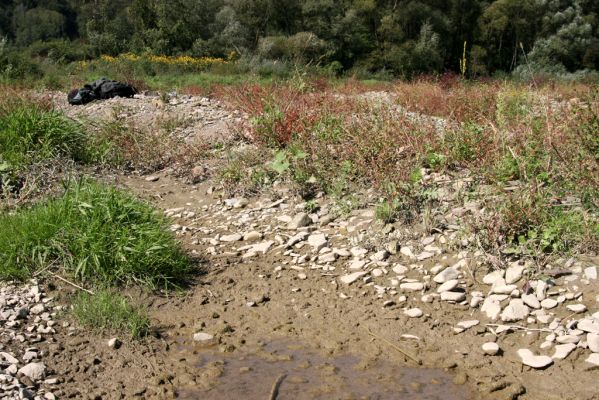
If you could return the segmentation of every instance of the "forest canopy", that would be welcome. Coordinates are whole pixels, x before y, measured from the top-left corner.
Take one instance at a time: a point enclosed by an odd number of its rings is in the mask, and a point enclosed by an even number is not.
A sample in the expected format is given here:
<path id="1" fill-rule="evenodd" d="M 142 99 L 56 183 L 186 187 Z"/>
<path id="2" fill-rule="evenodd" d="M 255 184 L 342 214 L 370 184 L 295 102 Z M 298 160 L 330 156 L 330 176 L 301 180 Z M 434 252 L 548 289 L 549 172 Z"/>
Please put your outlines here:
<path id="1" fill-rule="evenodd" d="M 599 69 L 599 0 L 331 0 L 22 0 L 0 1 L 0 46 L 16 49 L 27 49 L 30 56 L 52 57 L 68 62 L 130 52 L 136 54 L 189 55 L 197 57 L 253 57 L 322 66 L 338 71 L 356 68 L 371 71 L 386 71 L 397 76 L 409 77 L 418 74 L 452 71 L 470 76 L 487 76 L 501 71 L 509 73 L 523 70 L 556 74 Z"/>

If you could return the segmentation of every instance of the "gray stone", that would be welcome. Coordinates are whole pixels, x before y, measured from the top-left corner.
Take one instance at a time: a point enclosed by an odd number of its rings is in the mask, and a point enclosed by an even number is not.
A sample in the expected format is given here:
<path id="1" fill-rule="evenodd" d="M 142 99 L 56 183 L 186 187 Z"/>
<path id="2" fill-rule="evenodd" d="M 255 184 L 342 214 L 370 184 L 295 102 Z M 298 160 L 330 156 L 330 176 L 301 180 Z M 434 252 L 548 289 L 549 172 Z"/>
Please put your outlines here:
<path id="1" fill-rule="evenodd" d="M 345 275 L 339 278 L 341 282 L 347 285 L 349 285 L 361 278 L 363 276 L 367 274 L 367 272 L 363 271 L 358 271 L 360 272 L 356 272 L 346 275 Z"/>
<path id="2" fill-rule="evenodd" d="M 436 291 L 439 293 L 450 291 L 454 289 L 458 286 L 459 281 L 457 279 L 453 279 L 447 281 L 439 286 Z"/>
<path id="3" fill-rule="evenodd" d="M 555 347 L 555 351 L 552 357 L 553 359 L 558 360 L 562 360 L 564 359 L 577 347 L 576 344 L 568 343 L 569 344 L 564 344 L 556 345 Z"/>
<path id="4" fill-rule="evenodd" d="M 459 275 L 459 272 L 453 267 L 448 267 L 442 271 L 437 274 L 433 279 L 435 282 L 441 284 L 446 282 L 450 280 L 457 279 Z"/>
<path id="5" fill-rule="evenodd" d="M 29 363 L 23 367 L 18 370 L 18 373 L 22 374 L 28 377 L 34 381 L 38 381 L 44 378 L 46 367 L 43 363 Z"/>
<path id="6" fill-rule="evenodd" d="M 529 314 L 529 310 L 528 308 L 521 299 L 512 299 L 507 307 L 506 307 L 501 314 L 501 320 L 504 322 L 513 322 L 522 320 L 526 318 Z"/>
<path id="7" fill-rule="evenodd" d="M 525 266 L 516 264 L 507 268 L 505 275 L 505 282 L 508 284 L 512 284 L 518 282 L 522 277 Z"/>
<path id="8" fill-rule="evenodd" d="M 487 342 L 482 345 L 482 349 L 485 354 L 493 356 L 498 354 L 500 349 L 497 343 L 493 342 Z"/>
<path id="9" fill-rule="evenodd" d="M 466 299 L 466 295 L 465 292 L 463 292 L 445 291 L 440 294 L 441 301 L 460 302 Z"/>
<path id="10" fill-rule="evenodd" d="M 411 318 L 418 318 L 422 316 L 423 315 L 423 311 L 421 309 L 417 308 L 414 308 L 404 311 L 404 314 Z"/>
<path id="11" fill-rule="evenodd" d="M 296 215 L 295 215 L 289 223 L 288 222 L 287 228 L 291 230 L 296 230 L 302 227 L 309 226 L 312 222 L 308 214 L 304 213 L 300 213 Z"/>

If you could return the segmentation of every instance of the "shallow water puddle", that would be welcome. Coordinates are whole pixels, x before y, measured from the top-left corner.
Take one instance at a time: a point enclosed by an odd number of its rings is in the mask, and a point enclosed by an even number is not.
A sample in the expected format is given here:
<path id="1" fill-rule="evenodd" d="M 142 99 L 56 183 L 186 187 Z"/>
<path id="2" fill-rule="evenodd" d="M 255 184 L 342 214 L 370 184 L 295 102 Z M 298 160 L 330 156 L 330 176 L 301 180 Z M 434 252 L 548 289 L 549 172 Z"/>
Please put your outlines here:
<path id="1" fill-rule="evenodd" d="M 406 400 L 427 399 L 462 400 L 470 397 L 466 387 L 456 385 L 451 381 L 451 377 L 442 371 L 434 369 L 400 367 L 387 363 L 369 363 L 353 356 L 323 357 L 314 351 L 298 345 L 283 341 L 277 341 L 266 345 L 254 353 L 243 356 L 227 355 L 215 351 L 207 350 L 198 353 L 198 374 L 193 387 L 179 388 L 179 399 L 231 399 L 262 400 L 271 399 L 286 400 L 339 399 L 348 400 L 361 399 L 376 400 L 397 399 Z"/>

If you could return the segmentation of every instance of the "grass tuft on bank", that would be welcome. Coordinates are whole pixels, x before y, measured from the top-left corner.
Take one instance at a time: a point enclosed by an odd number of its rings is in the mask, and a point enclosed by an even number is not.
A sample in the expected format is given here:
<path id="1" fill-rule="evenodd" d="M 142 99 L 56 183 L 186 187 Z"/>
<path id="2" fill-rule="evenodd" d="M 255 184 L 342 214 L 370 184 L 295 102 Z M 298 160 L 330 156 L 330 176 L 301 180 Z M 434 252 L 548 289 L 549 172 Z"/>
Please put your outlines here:
<path id="1" fill-rule="evenodd" d="M 191 263 L 168 230 L 167 220 L 155 213 L 151 206 L 122 191 L 89 181 L 68 184 L 62 197 L 49 200 L 29 208 L 17 209 L 14 213 L 0 215 L 0 279 L 25 279 L 50 266 L 61 273 L 85 283 L 93 284 L 121 285 L 138 284 L 152 288 L 168 288 L 182 283 L 191 271 Z"/>
<path id="2" fill-rule="evenodd" d="M 108 290 L 103 290 L 93 295 L 86 293 L 81 293 L 74 299 L 72 312 L 81 325 L 98 332 L 111 332 L 126 335 L 133 339 L 138 339 L 147 335 L 150 327 L 150 322 L 146 310 L 140 307 L 133 306 L 126 297 Z"/>

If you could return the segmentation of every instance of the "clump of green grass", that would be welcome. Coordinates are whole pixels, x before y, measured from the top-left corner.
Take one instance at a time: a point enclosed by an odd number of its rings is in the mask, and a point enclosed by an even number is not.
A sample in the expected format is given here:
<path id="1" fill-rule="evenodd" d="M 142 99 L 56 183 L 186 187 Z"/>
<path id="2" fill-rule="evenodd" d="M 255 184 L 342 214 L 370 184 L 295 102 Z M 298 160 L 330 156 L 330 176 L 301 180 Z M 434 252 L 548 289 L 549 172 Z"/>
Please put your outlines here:
<path id="1" fill-rule="evenodd" d="M 55 265 L 66 274 L 84 282 L 114 285 L 139 283 L 152 288 L 173 286 L 184 280 L 191 271 L 190 262 L 169 231 L 166 220 L 155 213 L 151 206 L 126 193 L 94 182 L 85 181 L 67 186 L 63 196 L 26 209 L 20 209 L 13 213 L 0 215 L 0 279 L 25 279 L 49 265 Z"/>
<path id="2" fill-rule="evenodd" d="M 20 168 L 33 162 L 62 156 L 70 158 L 76 161 L 83 161 L 85 157 L 85 148 L 86 136 L 82 127 L 59 112 L 47 109 L 32 101 L 21 101 L 0 105 L 0 162 L 15 168 Z"/>
<path id="3" fill-rule="evenodd" d="M 73 304 L 73 314 L 77 319 L 81 325 L 85 326 L 99 332 L 110 331 L 117 333 L 126 334 L 135 339 L 141 338 L 147 335 L 149 331 L 150 325 L 149 317 L 144 309 L 131 305 L 127 298 L 119 294 L 107 290 L 103 290 L 93 295 L 82 293 L 75 298 Z"/>

